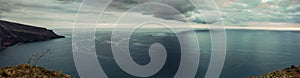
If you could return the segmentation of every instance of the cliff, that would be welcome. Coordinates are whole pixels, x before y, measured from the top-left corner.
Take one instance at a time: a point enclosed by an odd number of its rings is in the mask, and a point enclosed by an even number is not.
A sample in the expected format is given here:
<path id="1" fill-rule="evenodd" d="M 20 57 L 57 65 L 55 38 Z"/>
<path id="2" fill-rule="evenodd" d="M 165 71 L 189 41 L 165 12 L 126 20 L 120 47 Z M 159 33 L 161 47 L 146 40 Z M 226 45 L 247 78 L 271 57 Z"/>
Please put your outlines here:
<path id="1" fill-rule="evenodd" d="M 297 66 L 293 65 L 289 67 L 282 70 L 277 70 L 273 72 L 268 73 L 260 76 L 252 76 L 248 78 L 300 78 L 300 66 Z"/>
<path id="2" fill-rule="evenodd" d="M 1 49 L 14 45 L 18 43 L 25 43 L 29 42 L 40 41 L 52 39 L 59 38 L 64 38 L 64 36 L 60 36 L 56 34 L 51 30 L 49 30 L 45 28 L 38 27 L 27 25 L 16 23 L 0 20 L 0 49 Z"/>
<path id="3" fill-rule="evenodd" d="M 0 78 L 74 78 L 71 76 L 66 74 L 62 74 L 58 72 L 50 70 L 48 70 L 43 67 L 30 65 L 28 64 L 21 64 L 17 66 L 11 66 L 0 68 Z"/>

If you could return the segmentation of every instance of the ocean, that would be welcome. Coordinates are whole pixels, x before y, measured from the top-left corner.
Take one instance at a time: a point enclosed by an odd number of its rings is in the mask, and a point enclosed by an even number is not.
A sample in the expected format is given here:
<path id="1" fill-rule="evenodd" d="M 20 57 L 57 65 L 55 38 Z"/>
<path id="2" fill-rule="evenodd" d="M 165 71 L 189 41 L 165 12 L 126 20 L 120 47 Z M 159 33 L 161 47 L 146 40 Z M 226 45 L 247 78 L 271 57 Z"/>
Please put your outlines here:
<path id="1" fill-rule="evenodd" d="M 226 30 L 226 41 L 227 45 L 225 62 L 221 73 L 220 78 L 245 78 L 251 76 L 256 76 L 280 69 L 288 67 L 292 65 L 300 65 L 299 57 L 300 53 L 300 32 L 296 31 L 283 31 L 261 30 L 248 30 L 232 29 L 230 30 Z M 37 65 L 46 67 L 48 69 L 54 70 L 77 77 L 80 77 L 78 76 L 74 62 L 72 51 L 72 29 L 53 29 L 57 33 L 66 36 L 66 38 L 57 39 L 28 43 L 21 43 L 5 49 L 0 50 L 0 67 L 27 63 L 29 58 L 36 54 L 49 50 L 50 54 L 45 54 L 39 61 Z M 137 64 L 144 65 L 148 64 L 151 60 L 148 54 L 149 47 L 154 43 L 162 43 L 165 47 L 168 55 L 165 66 L 157 73 L 150 77 L 161 78 L 170 78 L 174 76 L 180 63 L 180 45 L 175 33 L 172 32 L 167 29 L 141 29 L 132 35 L 129 41 L 130 53 L 133 59 Z M 111 42 L 111 29 L 106 28 L 102 29 L 97 29 L 95 37 L 95 43 L 98 59 L 107 76 L 111 78 L 133 78 L 135 77 L 125 72 L 117 65 L 115 60 L 114 60 L 111 48 L 111 44 L 116 44 L 119 42 Z M 210 61 L 211 55 L 212 38 L 209 30 L 197 30 L 196 32 L 198 43 L 192 42 L 190 44 L 198 44 L 200 49 L 200 64 L 197 73 L 196 78 L 203 78 L 205 75 Z M 191 35 L 191 33 L 180 33 L 186 35 Z"/>

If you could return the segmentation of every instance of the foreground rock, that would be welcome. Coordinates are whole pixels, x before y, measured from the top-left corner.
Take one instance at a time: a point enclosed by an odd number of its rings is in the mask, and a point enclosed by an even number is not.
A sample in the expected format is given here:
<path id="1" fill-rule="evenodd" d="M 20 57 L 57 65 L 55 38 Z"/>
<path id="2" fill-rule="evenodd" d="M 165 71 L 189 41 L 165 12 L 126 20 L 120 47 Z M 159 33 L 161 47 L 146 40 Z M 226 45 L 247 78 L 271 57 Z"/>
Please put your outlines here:
<path id="1" fill-rule="evenodd" d="M 300 66 L 297 67 L 297 66 L 292 65 L 291 67 L 283 69 L 284 70 L 276 70 L 278 71 L 268 73 L 264 75 L 258 77 L 254 76 L 248 77 L 251 78 L 300 78 Z"/>
<path id="2" fill-rule="evenodd" d="M 22 43 L 32 42 L 36 41 L 40 41 L 52 39 L 58 38 L 62 38 L 65 36 L 60 36 L 56 34 L 51 30 L 49 30 L 45 28 L 38 27 L 32 26 L 16 23 L 0 20 L 0 49 L 8 47 L 16 44 L 21 42 Z"/>
<path id="3" fill-rule="evenodd" d="M 0 78 L 73 78 L 70 75 L 62 74 L 58 72 L 47 70 L 45 68 L 41 67 L 34 66 L 27 64 L 23 64 L 16 66 L 12 66 L 1 68 L 0 69 Z"/>

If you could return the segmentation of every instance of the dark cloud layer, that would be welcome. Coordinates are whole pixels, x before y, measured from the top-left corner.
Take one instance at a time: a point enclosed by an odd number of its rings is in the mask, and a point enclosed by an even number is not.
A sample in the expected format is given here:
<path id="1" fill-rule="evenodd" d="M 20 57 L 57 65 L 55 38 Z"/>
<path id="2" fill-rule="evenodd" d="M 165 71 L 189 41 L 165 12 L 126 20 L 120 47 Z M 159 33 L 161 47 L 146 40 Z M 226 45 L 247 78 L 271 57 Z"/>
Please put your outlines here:
<path id="1" fill-rule="evenodd" d="M 120 11 L 124 12 L 140 4 L 151 2 L 156 2 L 168 5 L 176 10 L 181 13 L 174 13 L 174 11 L 170 11 L 169 8 L 164 8 L 157 6 L 152 7 L 152 9 L 143 9 L 135 12 L 138 12 L 147 15 L 151 15 L 155 17 L 167 20 L 174 20 L 186 22 L 186 21 L 207 24 L 222 24 L 222 22 L 229 25 L 244 25 L 248 22 L 285 22 L 300 23 L 299 19 L 300 17 L 300 0 L 253 0 L 249 1 L 245 0 L 215 0 L 217 5 L 220 7 L 216 10 L 210 0 L 195 0 L 199 3 L 194 3 L 198 8 L 197 10 L 189 0 L 114 0 L 108 9 L 120 10 Z M 12 11 L 16 8 L 37 7 L 45 9 L 55 10 L 59 10 L 61 12 L 65 12 L 74 13 L 78 12 L 76 8 L 74 9 L 64 8 L 64 6 L 44 6 L 49 3 L 34 4 L 34 2 L 30 4 L 23 4 L 19 2 L 27 0 L 0 0 L 0 18 L 1 14 Z M 50 0 L 55 3 L 66 4 L 70 4 L 78 2 L 82 2 L 84 0 Z M 178 15 L 182 14 L 187 18 L 183 18 Z M 94 0 L 100 2 L 105 0 Z M 219 13 L 222 13 L 222 16 L 219 16 Z M 89 12 L 94 12 L 92 11 L 86 11 Z M 205 15 L 206 19 L 203 18 Z M 221 18 L 224 20 L 223 22 Z M 101 3 L 98 4 L 101 5 Z M 96 4 L 98 3 L 93 3 Z"/>
<path id="2" fill-rule="evenodd" d="M 112 0 L 114 1 L 110 4 L 109 9 L 113 9 L 111 8 L 117 9 L 123 11 L 125 11 L 140 4 L 151 2 L 155 2 L 164 4 L 176 9 L 176 10 L 182 14 L 186 14 L 187 12 L 192 11 L 196 8 L 195 7 L 191 5 L 191 3 L 187 0 Z M 167 10 L 171 8 L 168 8 L 156 7 L 155 10 L 150 10 L 144 9 L 146 10 L 141 10 L 138 12 L 144 13 L 142 14 L 153 15 L 155 17 L 164 19 L 168 20 L 172 20 L 185 21 L 184 18 L 180 17 L 177 16 L 180 14 L 175 14 L 173 13 L 169 10 Z M 80 2 L 83 0 L 56 0 L 59 1 L 62 3 L 67 3 Z"/>
<path id="3" fill-rule="evenodd" d="M 213 0 L 216 2 L 215 3 L 210 0 L 114 0 L 113 4 L 110 6 L 115 7 L 123 10 L 127 10 L 139 4 L 140 4 L 148 2 L 157 2 L 169 5 L 177 10 L 182 14 L 186 16 L 187 21 L 192 22 L 207 24 L 222 24 L 222 22 L 226 25 L 237 25 L 241 26 L 243 25 L 247 25 L 247 22 L 285 22 L 300 23 L 299 19 L 300 17 L 300 1 L 298 0 L 249 0 L 251 1 L 243 0 Z M 153 12 L 150 12 L 146 10 L 144 11 L 148 15 L 152 15 L 156 17 L 168 20 L 172 20 L 185 21 L 184 18 L 182 18 L 178 17 L 178 14 L 174 14 L 168 10 L 167 11 L 168 8 L 155 7 L 157 8 L 155 9 L 149 10 Z M 197 2 L 198 3 L 194 3 L 198 8 L 196 9 L 189 1 Z M 204 20 L 203 16 L 207 17 Z M 214 5 L 217 4 L 218 8 Z M 139 11 L 142 12 L 143 14 L 143 11 Z M 221 12 L 222 16 L 220 14 Z"/>
<path id="4" fill-rule="evenodd" d="M 147 15 L 153 15 L 154 17 L 161 18 L 166 20 L 170 20 L 187 21 L 183 18 L 178 15 L 183 14 L 185 14 L 190 11 L 192 11 L 196 8 L 195 7 L 191 5 L 191 3 L 187 0 L 114 0 L 112 4 L 109 6 L 113 7 L 118 8 L 122 10 L 127 10 L 140 4 L 146 3 L 153 2 L 161 3 L 163 5 L 152 6 L 148 6 L 151 7 L 147 9 L 145 8 L 138 11 L 140 12 Z M 167 7 L 166 6 L 173 8 L 179 12 L 181 13 L 174 13 L 174 11 Z"/>

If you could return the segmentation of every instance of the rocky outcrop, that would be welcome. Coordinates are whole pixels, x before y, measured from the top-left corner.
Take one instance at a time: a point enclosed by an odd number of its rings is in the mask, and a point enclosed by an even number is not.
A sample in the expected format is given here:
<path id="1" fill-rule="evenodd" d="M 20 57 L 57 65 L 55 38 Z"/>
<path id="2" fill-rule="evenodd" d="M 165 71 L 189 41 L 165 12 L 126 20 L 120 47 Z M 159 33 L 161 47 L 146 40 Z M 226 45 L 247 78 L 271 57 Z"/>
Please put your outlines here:
<path id="1" fill-rule="evenodd" d="M 28 64 L 21 64 L 17 66 L 11 66 L 0 68 L 0 78 L 72 78 L 72 76 L 66 74 L 62 74 L 58 72 L 45 69 L 44 67 L 30 65 Z"/>
<path id="2" fill-rule="evenodd" d="M 16 23 L 0 20 L 0 49 L 1 49 L 14 45 L 18 43 L 25 43 L 29 42 L 40 41 L 52 39 L 59 38 L 64 38 L 64 36 L 60 36 L 56 34 L 51 30 L 49 30 L 45 28 L 38 27 L 27 25 Z"/>
<path id="3" fill-rule="evenodd" d="M 279 70 L 265 74 L 261 76 L 257 76 L 259 77 L 256 76 L 252 76 L 248 78 L 300 78 L 300 66 L 297 66 L 293 65 L 289 67 L 282 70 Z"/>

